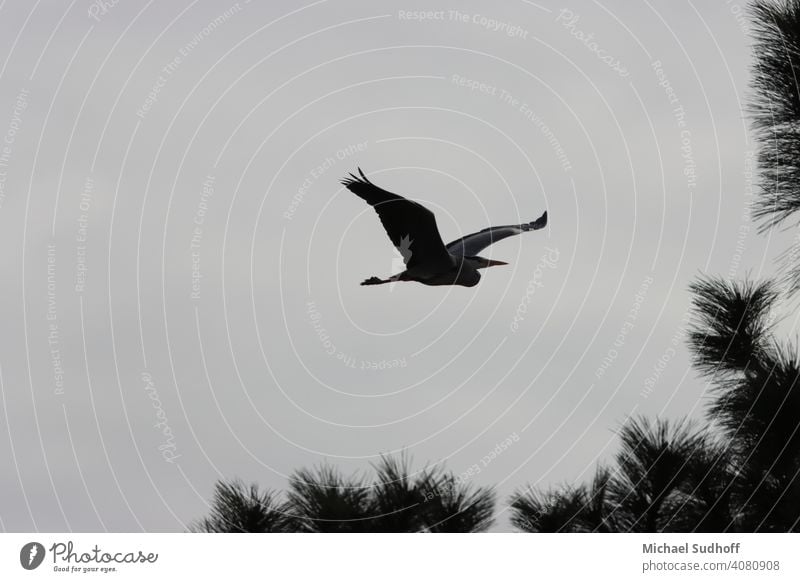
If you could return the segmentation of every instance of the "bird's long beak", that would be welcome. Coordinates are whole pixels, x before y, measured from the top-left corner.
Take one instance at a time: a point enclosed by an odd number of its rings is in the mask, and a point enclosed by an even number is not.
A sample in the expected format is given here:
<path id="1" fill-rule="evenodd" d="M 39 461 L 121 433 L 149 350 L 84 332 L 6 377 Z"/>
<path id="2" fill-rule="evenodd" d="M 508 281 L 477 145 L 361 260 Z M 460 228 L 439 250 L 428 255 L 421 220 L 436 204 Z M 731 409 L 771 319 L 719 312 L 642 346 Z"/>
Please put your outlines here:
<path id="1" fill-rule="evenodd" d="M 493 266 L 497 266 L 508 265 L 508 263 L 503 261 L 488 259 L 486 259 L 486 266 L 488 267 Z"/>

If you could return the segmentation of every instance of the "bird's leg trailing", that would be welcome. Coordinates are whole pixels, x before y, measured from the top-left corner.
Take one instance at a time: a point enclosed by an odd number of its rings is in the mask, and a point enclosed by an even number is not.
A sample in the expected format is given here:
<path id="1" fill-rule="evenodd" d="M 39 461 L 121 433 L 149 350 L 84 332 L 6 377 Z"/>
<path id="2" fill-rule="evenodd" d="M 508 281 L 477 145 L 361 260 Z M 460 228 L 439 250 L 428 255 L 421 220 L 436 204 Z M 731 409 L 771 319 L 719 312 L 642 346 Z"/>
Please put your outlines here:
<path id="1" fill-rule="evenodd" d="M 383 280 L 375 276 L 374 276 L 365 280 L 360 284 L 363 285 L 376 285 L 386 283 L 390 282 L 387 280 Z"/>
<path id="2" fill-rule="evenodd" d="M 400 273 L 386 279 L 381 279 L 375 276 L 369 278 L 363 281 L 360 285 L 378 285 L 380 284 L 391 283 L 402 280 L 406 280 L 402 275 L 405 273 Z"/>

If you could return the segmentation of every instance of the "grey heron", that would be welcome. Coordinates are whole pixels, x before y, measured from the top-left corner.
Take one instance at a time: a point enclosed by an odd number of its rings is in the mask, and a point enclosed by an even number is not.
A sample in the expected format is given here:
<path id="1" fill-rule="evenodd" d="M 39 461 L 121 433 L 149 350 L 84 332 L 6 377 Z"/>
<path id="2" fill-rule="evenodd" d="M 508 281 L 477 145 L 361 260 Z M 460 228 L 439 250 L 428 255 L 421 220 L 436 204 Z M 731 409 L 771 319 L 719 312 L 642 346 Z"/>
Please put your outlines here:
<path id="1" fill-rule="evenodd" d="M 469 287 L 476 285 L 480 279 L 479 269 L 508 264 L 502 261 L 483 258 L 476 254 L 495 242 L 520 233 L 542 229 L 548 223 L 546 210 L 537 220 L 527 223 L 489 227 L 453 241 L 445 245 L 438 230 L 434 214 L 422 205 L 374 185 L 358 167 L 359 177 L 352 174 L 341 181 L 343 185 L 375 209 L 391 241 L 403 257 L 407 269 L 384 280 L 374 276 L 363 281 L 360 285 L 375 285 L 400 281 L 415 281 L 428 285 L 459 285 Z"/>

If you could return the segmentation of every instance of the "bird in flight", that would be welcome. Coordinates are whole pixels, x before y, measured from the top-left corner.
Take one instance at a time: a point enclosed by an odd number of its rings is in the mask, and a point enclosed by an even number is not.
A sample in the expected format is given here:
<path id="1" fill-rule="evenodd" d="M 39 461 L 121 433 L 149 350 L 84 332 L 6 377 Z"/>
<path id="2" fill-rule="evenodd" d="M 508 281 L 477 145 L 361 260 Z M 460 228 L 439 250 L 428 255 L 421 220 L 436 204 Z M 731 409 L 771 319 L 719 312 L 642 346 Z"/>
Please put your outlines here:
<path id="1" fill-rule="evenodd" d="M 469 287 L 476 285 L 480 279 L 479 269 L 508 264 L 502 261 L 483 258 L 476 254 L 495 242 L 523 232 L 542 229 L 548 223 L 546 210 L 537 220 L 525 224 L 489 227 L 451 242 L 445 246 L 438 230 L 434 214 L 422 205 L 374 185 L 358 167 L 359 177 L 352 174 L 341 181 L 343 185 L 375 209 L 391 241 L 403 257 L 407 269 L 386 279 L 373 276 L 363 281 L 360 285 L 375 285 L 400 281 L 415 281 L 428 285 L 459 285 Z"/>

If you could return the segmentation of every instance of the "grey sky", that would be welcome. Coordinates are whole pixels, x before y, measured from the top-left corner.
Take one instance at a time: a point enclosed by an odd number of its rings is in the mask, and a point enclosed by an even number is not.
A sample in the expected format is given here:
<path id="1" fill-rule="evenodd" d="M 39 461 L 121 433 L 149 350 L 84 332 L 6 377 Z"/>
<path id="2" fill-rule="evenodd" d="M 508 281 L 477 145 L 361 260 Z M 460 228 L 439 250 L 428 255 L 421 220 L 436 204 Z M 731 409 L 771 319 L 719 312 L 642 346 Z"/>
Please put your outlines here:
<path id="1" fill-rule="evenodd" d="M 203 514 L 215 479 L 234 476 L 282 489 L 291 470 L 328 460 L 346 471 L 366 469 L 378 454 L 407 449 L 418 466 L 439 461 L 478 484 L 499 484 L 499 531 L 508 529 L 505 500 L 526 482 L 547 485 L 584 479 L 615 450 L 614 429 L 629 413 L 702 416 L 704 386 L 689 368 L 680 328 L 688 306 L 687 283 L 701 271 L 735 276 L 766 274 L 788 238 L 757 236 L 745 210 L 754 150 L 743 110 L 748 94 L 749 45 L 738 2 L 353 2 L 118 2 L 115 6 L 76 2 L 5 2 L 0 13 L 0 139 L 8 138 L 0 210 L 5 283 L 0 289 L 2 393 L 0 424 L 0 527 L 9 530 L 176 531 Z M 372 210 L 337 182 L 358 165 L 380 186 L 425 202 L 435 213 L 446 241 L 490 225 L 528 221 L 549 210 L 549 229 L 497 243 L 490 254 L 512 265 L 487 271 L 477 288 L 432 288 L 410 283 L 372 288 L 358 286 L 365 277 L 390 275 L 401 264 Z M 491 455 L 497 443 L 519 436 L 501 455 Z"/>

